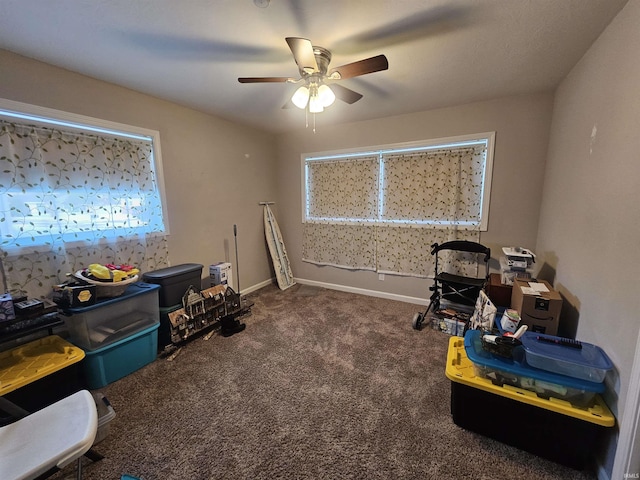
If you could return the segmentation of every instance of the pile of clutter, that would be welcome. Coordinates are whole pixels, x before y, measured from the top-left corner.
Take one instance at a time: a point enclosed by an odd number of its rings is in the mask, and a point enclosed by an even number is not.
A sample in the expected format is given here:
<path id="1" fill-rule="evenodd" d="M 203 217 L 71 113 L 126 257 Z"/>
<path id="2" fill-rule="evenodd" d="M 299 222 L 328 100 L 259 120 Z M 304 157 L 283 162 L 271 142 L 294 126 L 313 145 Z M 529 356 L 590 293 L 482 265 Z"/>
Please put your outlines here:
<path id="1" fill-rule="evenodd" d="M 462 336 L 473 312 L 460 309 L 460 307 L 448 306 L 445 308 L 441 308 L 431 313 L 430 319 L 432 328 L 454 336 Z"/>

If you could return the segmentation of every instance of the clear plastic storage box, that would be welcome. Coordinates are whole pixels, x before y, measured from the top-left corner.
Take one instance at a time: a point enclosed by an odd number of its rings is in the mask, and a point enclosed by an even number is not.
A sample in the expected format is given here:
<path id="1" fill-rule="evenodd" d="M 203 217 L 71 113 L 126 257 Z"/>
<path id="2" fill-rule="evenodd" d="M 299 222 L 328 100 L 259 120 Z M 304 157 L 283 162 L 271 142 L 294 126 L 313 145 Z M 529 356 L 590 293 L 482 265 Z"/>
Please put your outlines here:
<path id="1" fill-rule="evenodd" d="M 481 334 L 480 330 L 468 330 L 464 338 L 464 345 L 467 357 L 472 362 L 475 374 L 477 377 L 490 379 L 497 386 L 510 385 L 534 392 L 541 398 L 558 398 L 566 401 L 575 406 L 584 407 L 593 405 L 596 394 L 605 392 L 605 384 L 587 381 L 534 368 L 527 364 L 524 349 L 520 346 L 513 349 L 513 359 L 500 357 L 482 348 Z"/>
<path id="2" fill-rule="evenodd" d="M 115 418 L 116 414 L 112 406 L 106 397 L 101 392 L 92 392 L 92 395 L 96 404 L 98 416 L 98 426 L 96 436 L 94 440 L 93 445 L 97 444 L 104 440 L 108 436 L 110 429 L 110 422 Z"/>
<path id="3" fill-rule="evenodd" d="M 559 374 L 593 382 L 603 382 L 606 374 L 613 366 L 605 352 L 598 346 L 584 342 L 579 342 L 582 348 L 575 348 L 562 343 L 565 339 L 549 335 L 527 332 L 521 339 L 526 355 L 526 361 L 530 366 Z"/>
<path id="4" fill-rule="evenodd" d="M 64 310 L 65 315 L 65 323 L 69 331 L 71 342 L 87 351 L 96 350 L 128 337 L 151 326 L 159 324 L 160 319 L 159 314 L 158 297 L 159 285 L 138 282 L 130 285 L 122 295 L 118 297 L 102 300 L 91 306 L 80 308 L 71 308 Z"/>

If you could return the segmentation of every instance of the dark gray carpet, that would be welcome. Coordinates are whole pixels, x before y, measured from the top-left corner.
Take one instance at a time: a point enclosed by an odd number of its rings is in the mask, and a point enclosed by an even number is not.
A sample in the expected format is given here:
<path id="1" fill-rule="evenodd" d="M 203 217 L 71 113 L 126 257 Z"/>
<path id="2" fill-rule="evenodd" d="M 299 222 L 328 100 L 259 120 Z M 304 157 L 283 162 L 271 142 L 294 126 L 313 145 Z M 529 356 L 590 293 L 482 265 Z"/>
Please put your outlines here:
<path id="1" fill-rule="evenodd" d="M 595 475 L 569 469 L 460 428 L 452 422 L 450 412 L 450 382 L 444 374 L 448 335 L 432 330 L 414 331 L 411 326 L 412 315 L 424 307 L 297 284 L 284 292 L 271 285 L 249 296 L 255 303 L 245 331 L 228 338 L 215 334 L 208 340 L 198 338 L 185 345 L 174 360 L 161 359 L 100 390 L 109 398 L 116 412 L 107 438 L 95 448 L 106 457 L 101 462 L 85 464 L 85 480 L 116 480 L 125 473 L 147 480 L 164 479 L 551 479 L 588 479 Z M 55 478 L 68 478 L 73 470 L 66 469 Z"/>

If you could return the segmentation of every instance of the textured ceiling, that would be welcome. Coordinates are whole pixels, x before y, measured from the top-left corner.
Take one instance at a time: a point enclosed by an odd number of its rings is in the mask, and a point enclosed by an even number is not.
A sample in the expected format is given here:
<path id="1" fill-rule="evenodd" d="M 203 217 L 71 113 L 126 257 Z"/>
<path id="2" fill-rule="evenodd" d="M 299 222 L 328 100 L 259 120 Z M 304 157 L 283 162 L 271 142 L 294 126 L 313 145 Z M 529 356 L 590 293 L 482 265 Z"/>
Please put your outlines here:
<path id="1" fill-rule="evenodd" d="M 276 76 L 300 76 L 284 37 L 293 36 L 304 37 L 333 52 L 330 68 L 384 53 L 390 62 L 388 70 L 340 81 L 343 85 L 364 95 L 361 100 L 351 105 L 339 101 L 316 117 L 317 124 L 365 120 L 459 104 L 496 97 L 554 89 L 628 0 L 285 0 L 257 1 L 269 5 L 262 9 L 249 0 L 0 0 L 0 48 L 267 131 L 278 132 L 304 127 L 305 114 L 302 110 L 281 108 L 297 87 L 287 83 L 239 84 L 237 77 Z"/>

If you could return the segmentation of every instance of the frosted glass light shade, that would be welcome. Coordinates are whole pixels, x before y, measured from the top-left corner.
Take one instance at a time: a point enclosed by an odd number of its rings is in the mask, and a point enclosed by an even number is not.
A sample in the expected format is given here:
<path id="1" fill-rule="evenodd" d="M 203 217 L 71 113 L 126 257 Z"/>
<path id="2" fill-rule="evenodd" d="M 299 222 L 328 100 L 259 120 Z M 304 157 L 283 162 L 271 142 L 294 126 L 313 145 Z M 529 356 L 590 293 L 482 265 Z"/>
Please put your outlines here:
<path id="1" fill-rule="evenodd" d="M 324 109 L 323 105 L 319 96 L 317 95 L 312 95 L 309 100 L 309 112 L 312 113 L 321 113 Z"/>
<path id="2" fill-rule="evenodd" d="M 318 89 L 318 96 L 321 103 L 323 107 L 327 107 L 333 104 L 336 98 L 335 95 L 329 86 L 322 84 Z"/>
<path id="3" fill-rule="evenodd" d="M 309 101 L 309 89 L 305 86 L 301 86 L 295 92 L 291 99 L 292 103 L 298 108 L 303 109 L 307 106 L 307 102 Z"/>

